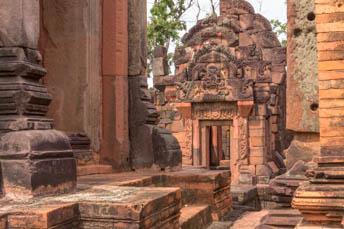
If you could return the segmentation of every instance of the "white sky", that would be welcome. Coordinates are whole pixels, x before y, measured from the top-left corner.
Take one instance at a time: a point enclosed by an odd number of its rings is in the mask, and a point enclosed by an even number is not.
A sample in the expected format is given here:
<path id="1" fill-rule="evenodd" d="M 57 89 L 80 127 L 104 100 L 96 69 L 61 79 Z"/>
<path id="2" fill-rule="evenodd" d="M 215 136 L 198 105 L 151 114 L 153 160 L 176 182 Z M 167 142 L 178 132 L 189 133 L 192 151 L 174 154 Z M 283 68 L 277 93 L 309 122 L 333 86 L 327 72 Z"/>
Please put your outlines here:
<path id="1" fill-rule="evenodd" d="M 273 19 L 277 19 L 283 22 L 287 22 L 287 9 L 286 0 L 246 0 L 251 3 L 255 9 L 257 13 L 259 13 L 266 17 L 269 20 Z M 196 16 L 199 9 L 195 6 L 187 11 L 184 15 L 182 19 L 186 22 L 187 26 L 187 31 L 196 24 Z M 202 10 L 201 11 L 199 20 L 206 17 L 211 11 L 209 0 L 199 0 L 200 5 Z M 155 0 L 147 0 L 148 8 L 148 21 L 150 16 L 150 10 Z M 152 78 L 148 79 L 149 86 L 152 86 Z M 169 52 L 173 52 L 174 48 L 174 45 L 171 45 Z M 181 37 L 186 31 L 182 31 L 180 34 Z M 215 0 L 218 6 L 219 0 Z"/>
<path id="2" fill-rule="evenodd" d="M 248 0 L 254 7 L 256 11 L 257 12 L 263 15 L 269 19 L 269 20 L 273 19 L 277 19 L 283 22 L 287 22 L 287 17 L 286 0 Z M 187 23 L 188 29 L 189 29 L 194 25 L 196 24 L 195 18 L 198 11 L 197 7 L 195 6 L 194 6 L 186 12 L 183 18 Z M 207 16 L 207 14 L 211 11 L 210 7 L 209 0 L 199 0 L 202 9 L 200 19 L 201 19 Z M 150 10 L 154 2 L 154 0 L 147 0 L 148 8 L 148 16 L 149 18 Z M 216 1 L 218 5 L 218 0 L 214 0 Z M 260 8 L 260 2 L 262 7 Z"/>

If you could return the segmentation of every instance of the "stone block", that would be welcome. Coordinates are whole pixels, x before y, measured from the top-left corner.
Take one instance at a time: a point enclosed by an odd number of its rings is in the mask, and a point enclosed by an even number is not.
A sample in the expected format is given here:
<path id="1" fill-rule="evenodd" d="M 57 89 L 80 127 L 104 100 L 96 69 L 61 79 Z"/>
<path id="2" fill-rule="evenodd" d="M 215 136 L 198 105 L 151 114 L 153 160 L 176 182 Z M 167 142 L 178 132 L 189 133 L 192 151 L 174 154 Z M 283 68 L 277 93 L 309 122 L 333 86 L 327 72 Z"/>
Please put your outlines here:
<path id="1" fill-rule="evenodd" d="M 278 120 L 279 116 L 277 115 L 273 115 L 269 117 L 271 118 L 269 120 L 271 124 L 277 124 L 278 122 Z"/>
<path id="2" fill-rule="evenodd" d="M 74 190 L 76 186 L 76 162 L 73 157 L 73 153 L 70 146 L 68 137 L 61 132 L 53 130 L 33 131 L 25 131 L 11 132 L 6 134 L 1 137 L 0 146 L 0 157 L 3 180 L 3 190 L 6 195 L 11 198 L 26 198 L 42 195 L 64 193 L 69 192 Z"/>
<path id="3" fill-rule="evenodd" d="M 264 147 L 266 144 L 265 137 L 250 137 L 250 147 Z"/>
<path id="4" fill-rule="evenodd" d="M 254 25 L 253 23 L 255 18 L 254 14 L 243 14 L 239 16 L 239 20 L 241 28 L 244 30 L 252 29 Z"/>
<path id="5" fill-rule="evenodd" d="M 250 130 L 259 129 L 265 129 L 266 125 L 266 120 L 264 119 L 257 119 L 255 120 L 249 120 L 249 128 Z"/>
<path id="6" fill-rule="evenodd" d="M 97 188 L 91 188 L 69 195 L 44 198 L 37 198 L 34 205 L 23 202 L 16 202 L 15 206 L 5 206 L 0 204 L 0 211 L 7 213 L 8 224 L 9 228 L 51 228 L 62 229 L 95 228 L 171 228 L 175 229 L 179 228 L 178 220 L 180 211 L 181 191 L 177 188 L 154 188 L 142 187 L 138 188 L 132 187 L 121 187 L 108 184 L 104 185 L 97 185 Z"/>
<path id="7" fill-rule="evenodd" d="M 11 198 L 28 198 L 45 195 L 54 194 L 67 193 L 76 189 L 76 164 L 74 158 L 60 158 L 58 159 L 16 160 L 2 160 L 1 163 L 3 179 L 3 187 L 5 195 Z"/>
<path id="8" fill-rule="evenodd" d="M 254 42 L 249 33 L 247 32 L 243 32 L 239 34 L 239 45 L 242 46 L 249 46 L 254 44 Z"/>
<path id="9" fill-rule="evenodd" d="M 154 58 L 162 57 L 164 57 L 162 58 L 167 57 L 167 51 L 166 47 L 162 46 L 158 46 L 154 48 L 153 53 Z"/>
<path id="10" fill-rule="evenodd" d="M 269 167 L 265 165 L 257 165 L 256 168 L 256 175 L 259 176 L 271 177 L 271 176 L 273 173 L 270 167 Z"/>
<path id="11" fill-rule="evenodd" d="M 262 156 L 250 156 L 250 160 L 249 158 L 250 164 L 255 165 L 264 165 L 266 161 L 266 158 Z"/>
<path id="12" fill-rule="evenodd" d="M 193 228 L 206 229 L 211 224 L 212 220 L 211 210 L 210 206 L 205 205 L 203 206 L 188 206 L 181 209 L 180 224 L 181 229 L 188 229 Z"/>
<path id="13" fill-rule="evenodd" d="M 25 210 L 18 214 L 12 214 L 8 216 L 8 228 L 40 228 L 45 229 L 52 228 L 65 229 L 63 228 L 77 229 L 79 224 L 78 220 L 79 214 L 79 209 L 78 204 L 66 204 L 63 203 L 59 204 L 55 204 L 39 205 L 39 206 L 20 210 Z M 16 209 L 19 211 L 20 209 Z"/>
<path id="14" fill-rule="evenodd" d="M 297 228 L 299 227 L 295 227 L 302 221 L 302 216 L 299 211 L 292 209 L 279 209 L 277 210 L 270 210 L 268 214 L 262 218 L 261 222 L 261 226 L 258 228 L 280 228 L 284 227 L 291 228 Z"/>
<path id="15" fill-rule="evenodd" d="M 254 28 L 255 32 L 270 31 L 272 31 L 272 27 L 270 21 L 262 15 L 258 13 L 255 16 L 254 24 Z"/>
<path id="16" fill-rule="evenodd" d="M 229 15 L 227 14 L 233 15 L 252 14 L 254 13 L 254 9 L 251 4 L 245 1 L 235 0 L 223 0 L 222 2 L 221 0 L 220 7 L 221 15 Z M 234 6 L 236 7 L 233 7 Z"/>
<path id="17" fill-rule="evenodd" d="M 252 185 L 232 185 L 232 189 L 231 191 L 233 196 L 233 200 L 235 204 L 240 205 L 245 205 L 257 198 L 257 187 Z"/>
<path id="18" fill-rule="evenodd" d="M 279 131 L 279 127 L 278 124 L 272 124 L 270 128 L 271 128 L 271 132 L 273 133 L 277 133 Z"/>
<path id="19" fill-rule="evenodd" d="M 255 130 L 251 130 L 249 131 L 250 137 L 265 137 L 265 130 L 263 129 L 257 129 Z"/>
<path id="20" fill-rule="evenodd" d="M 266 104 L 258 104 L 256 107 L 256 115 L 261 116 L 266 116 L 268 113 Z"/>
<path id="21" fill-rule="evenodd" d="M 173 121 L 171 125 L 171 129 L 170 129 L 172 133 L 177 133 L 186 131 L 185 130 L 184 122 L 183 120 L 179 120 L 177 121 Z"/>
<path id="22" fill-rule="evenodd" d="M 266 61 L 272 61 L 272 64 L 285 64 L 286 62 L 286 48 L 281 47 L 278 47 L 274 48 L 270 48 L 262 49 L 263 56 L 263 60 Z"/>
<path id="23" fill-rule="evenodd" d="M 267 176 L 263 176 L 265 175 L 261 176 L 257 175 L 257 184 L 266 184 L 264 185 L 269 184 L 271 176 L 272 175 Z"/>
<path id="24" fill-rule="evenodd" d="M 90 164 L 92 165 L 88 165 L 78 166 L 77 169 L 77 175 L 80 176 L 84 176 L 98 174 L 109 174 L 113 173 L 113 169 L 111 165 L 93 164 L 94 165 Z"/>
<path id="25" fill-rule="evenodd" d="M 169 74 L 167 60 L 163 57 L 158 57 L 153 59 L 153 75 L 156 76 L 164 76 Z"/>
<path id="26" fill-rule="evenodd" d="M 250 149 L 250 156 L 253 157 L 265 157 L 266 155 L 266 149 L 265 144 L 260 146 L 255 147 L 252 145 L 251 145 L 252 147 Z"/>
<path id="27" fill-rule="evenodd" d="M 261 31 L 263 32 L 258 32 L 252 35 L 253 41 L 253 42 L 257 44 L 259 48 L 273 48 L 280 47 L 280 42 L 272 31 Z"/>
<path id="28" fill-rule="evenodd" d="M 272 72 L 272 82 L 276 84 L 282 84 L 285 80 L 286 78 L 285 73 L 277 72 Z"/>
<path id="29" fill-rule="evenodd" d="M 239 176 L 239 184 L 248 185 L 252 185 L 256 184 L 256 176 L 254 174 L 246 173 L 240 173 Z"/>

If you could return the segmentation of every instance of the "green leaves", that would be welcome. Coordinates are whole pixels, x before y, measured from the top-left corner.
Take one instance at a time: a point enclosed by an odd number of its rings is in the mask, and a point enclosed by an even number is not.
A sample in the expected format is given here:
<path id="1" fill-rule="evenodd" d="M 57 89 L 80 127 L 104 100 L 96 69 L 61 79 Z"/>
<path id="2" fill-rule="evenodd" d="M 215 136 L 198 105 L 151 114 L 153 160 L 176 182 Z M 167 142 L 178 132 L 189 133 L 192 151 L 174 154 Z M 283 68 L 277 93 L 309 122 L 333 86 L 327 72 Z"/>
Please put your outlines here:
<path id="1" fill-rule="evenodd" d="M 184 7 L 185 0 L 156 0 L 151 10 L 151 15 L 150 22 L 148 26 L 148 37 L 149 41 L 153 47 L 158 45 L 167 46 L 170 41 L 175 41 L 179 39 L 179 35 L 178 32 L 186 28 L 185 22 L 181 21 L 180 18 L 185 10 L 185 5 Z"/>
<path id="2" fill-rule="evenodd" d="M 186 0 L 155 0 L 153 7 L 151 9 L 151 14 L 150 21 L 147 28 L 148 40 L 148 52 L 150 63 L 152 63 L 152 55 L 153 51 L 156 46 L 165 46 L 168 50 L 170 42 L 178 42 L 180 38 L 179 36 L 179 32 L 186 29 L 186 23 L 180 19 L 185 12 L 192 4 L 193 0 L 189 0 L 187 5 Z M 149 72 L 151 68 L 149 65 Z M 173 55 L 169 55 L 170 58 Z M 172 60 L 172 58 L 169 59 Z"/>
<path id="3" fill-rule="evenodd" d="M 271 22 L 273 30 L 279 38 L 282 35 L 286 35 L 287 33 L 287 23 L 282 23 L 282 22 L 278 20 L 273 19 L 269 22 Z M 286 47 L 287 45 L 287 41 L 285 38 L 281 40 L 282 46 Z"/>

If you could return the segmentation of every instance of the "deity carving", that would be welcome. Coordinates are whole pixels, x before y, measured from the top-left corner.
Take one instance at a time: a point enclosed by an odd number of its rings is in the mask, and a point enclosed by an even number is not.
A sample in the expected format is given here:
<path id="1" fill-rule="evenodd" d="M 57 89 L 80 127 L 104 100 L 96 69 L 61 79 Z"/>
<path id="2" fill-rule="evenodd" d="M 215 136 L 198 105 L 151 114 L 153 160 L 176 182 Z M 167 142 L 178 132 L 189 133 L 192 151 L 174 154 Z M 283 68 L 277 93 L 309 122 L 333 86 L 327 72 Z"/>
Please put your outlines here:
<path id="1" fill-rule="evenodd" d="M 243 164 L 247 163 L 248 157 L 249 157 L 248 142 L 248 131 L 247 120 L 243 118 L 240 117 L 238 121 L 239 121 L 239 158 L 239 163 Z"/>
<path id="2" fill-rule="evenodd" d="M 267 63 L 263 63 L 263 66 L 262 64 L 259 70 L 259 73 L 257 77 L 257 81 L 263 82 L 261 81 L 270 81 L 271 79 L 271 63 L 265 62 Z"/>

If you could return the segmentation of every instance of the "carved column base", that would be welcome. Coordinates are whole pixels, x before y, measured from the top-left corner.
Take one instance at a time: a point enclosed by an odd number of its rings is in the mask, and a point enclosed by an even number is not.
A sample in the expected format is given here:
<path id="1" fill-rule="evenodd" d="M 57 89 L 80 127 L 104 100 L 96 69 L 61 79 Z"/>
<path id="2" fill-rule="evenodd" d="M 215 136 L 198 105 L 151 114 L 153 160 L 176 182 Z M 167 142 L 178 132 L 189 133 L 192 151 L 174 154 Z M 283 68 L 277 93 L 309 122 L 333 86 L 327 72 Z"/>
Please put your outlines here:
<path id="1" fill-rule="evenodd" d="M 2 135 L 0 139 L 0 160 L 2 172 L 3 186 L 3 191 L 6 197 L 11 198 L 22 199 L 53 194 L 67 193 L 75 190 L 76 186 L 76 163 L 67 137 L 64 133 L 54 130 L 32 130 L 28 131 L 22 131 L 12 132 Z"/>
<path id="2" fill-rule="evenodd" d="M 299 209 L 302 214 L 303 214 L 305 222 L 316 224 L 342 225 L 344 216 L 344 169 L 343 165 L 344 161 L 344 156 L 321 156 L 315 159 L 318 164 L 317 168 L 311 171 L 308 171 L 314 178 L 300 186 L 296 192 L 293 201 L 293 207 Z"/>
<path id="3" fill-rule="evenodd" d="M 307 183 L 303 185 L 296 191 L 294 200 L 293 201 L 293 207 L 299 209 L 302 214 L 307 222 L 312 222 L 320 224 L 336 224 L 340 225 L 342 221 L 344 214 L 344 184 L 340 185 L 318 184 Z"/>

